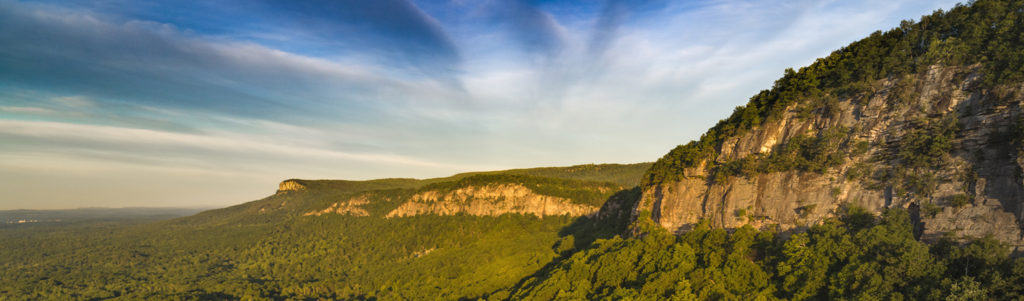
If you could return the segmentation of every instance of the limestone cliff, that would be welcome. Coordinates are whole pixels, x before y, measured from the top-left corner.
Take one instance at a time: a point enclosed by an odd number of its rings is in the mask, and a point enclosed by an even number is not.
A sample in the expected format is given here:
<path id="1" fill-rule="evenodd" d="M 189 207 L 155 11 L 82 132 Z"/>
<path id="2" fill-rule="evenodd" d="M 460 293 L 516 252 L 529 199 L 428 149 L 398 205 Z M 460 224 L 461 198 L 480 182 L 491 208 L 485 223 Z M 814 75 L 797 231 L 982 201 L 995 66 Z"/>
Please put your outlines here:
<path id="1" fill-rule="evenodd" d="M 491 216 L 509 213 L 530 214 L 541 217 L 551 215 L 569 215 L 576 216 L 589 215 L 597 211 L 598 207 L 572 203 L 569 199 L 539 194 L 520 184 L 489 184 L 482 186 L 473 186 L 456 189 L 448 192 L 429 190 L 415 194 L 405 203 L 388 213 L 386 217 L 399 217 L 426 214 L 449 215 L 462 214 L 482 216 Z"/>
<path id="2" fill-rule="evenodd" d="M 786 107 L 780 118 L 772 119 L 717 144 L 715 155 L 679 172 L 678 177 L 644 185 L 641 199 L 633 210 L 634 218 L 647 211 L 655 222 L 672 231 L 684 231 L 704 218 L 717 227 L 734 228 L 747 224 L 762 228 L 778 226 L 780 230 L 799 229 L 835 215 L 843 206 L 856 205 L 875 212 L 894 207 L 908 208 L 917 221 L 922 240 L 933 240 L 950 232 L 955 235 L 978 237 L 990 234 L 1020 250 L 1024 250 L 1020 227 L 1024 218 L 1022 169 L 1024 156 L 1020 156 L 1024 98 L 1024 85 L 1004 85 L 991 88 L 979 88 L 980 67 L 933 67 L 926 71 L 907 76 L 876 81 L 869 91 L 846 97 L 827 94 L 816 99 L 804 100 Z M 838 132 L 837 140 L 814 151 L 830 154 L 826 168 L 814 171 L 775 167 L 758 169 L 792 143 Z M 914 148 L 920 145 L 942 150 L 942 155 L 912 157 Z M 747 166 L 758 172 L 729 172 L 730 168 L 742 171 Z M 941 133 L 950 132 L 949 141 L 936 138 Z M 914 166 L 915 160 L 925 162 Z"/>

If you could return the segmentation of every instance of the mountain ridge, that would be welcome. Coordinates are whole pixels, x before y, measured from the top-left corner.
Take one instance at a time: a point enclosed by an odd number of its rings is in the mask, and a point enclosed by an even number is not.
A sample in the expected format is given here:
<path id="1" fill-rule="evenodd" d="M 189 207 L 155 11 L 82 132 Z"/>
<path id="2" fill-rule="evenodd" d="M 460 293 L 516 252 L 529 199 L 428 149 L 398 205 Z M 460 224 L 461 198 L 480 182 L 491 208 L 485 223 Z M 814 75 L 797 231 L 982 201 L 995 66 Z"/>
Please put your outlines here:
<path id="1" fill-rule="evenodd" d="M 1024 66 L 1018 64 L 1021 39 L 1011 28 L 1024 29 L 1020 18 L 1011 11 L 1014 4 L 997 1 L 979 1 L 923 17 L 919 22 L 903 22 L 899 27 L 859 40 L 799 70 L 788 69 L 772 88 L 758 93 L 694 142 L 679 146 L 654 163 L 642 183 L 643 198 L 633 210 L 634 220 L 647 218 L 673 232 L 686 231 L 705 218 L 715 227 L 736 228 L 749 224 L 761 229 L 799 230 L 836 216 L 848 206 L 862 207 L 876 214 L 894 206 L 912 211 L 918 235 L 931 242 L 948 235 L 979 238 L 991 234 L 1020 252 L 1024 244 L 1021 228 L 1024 218 L 1021 143 Z"/>
<path id="2" fill-rule="evenodd" d="M 376 216 L 386 216 L 418 193 L 448 193 L 454 188 L 473 188 L 478 190 L 492 184 L 510 184 L 524 187 L 518 188 L 507 185 L 506 190 L 515 191 L 518 197 L 532 196 L 534 201 L 545 200 L 554 208 L 562 208 L 552 211 L 542 211 L 544 202 L 529 204 L 519 202 L 527 198 L 485 196 L 468 207 L 450 202 L 450 206 L 422 210 L 416 214 L 446 214 L 465 213 L 471 206 L 477 212 L 488 211 L 490 215 L 501 215 L 507 213 L 526 212 L 540 216 L 568 213 L 574 216 L 588 215 L 597 212 L 604 200 L 621 190 L 637 185 L 641 176 L 653 163 L 634 163 L 630 164 L 589 164 L 560 167 L 547 167 L 493 171 L 460 173 L 449 177 L 423 179 L 401 178 L 390 178 L 360 181 L 287 179 L 280 183 L 275 193 L 263 199 L 224 208 L 206 211 L 193 216 L 173 221 L 177 223 L 231 223 L 243 221 L 266 223 L 279 220 L 339 213 L 339 207 L 344 214 L 355 212 L 359 215 Z M 352 199 L 363 198 L 356 204 L 352 204 Z M 495 206 L 494 201 L 502 201 L 504 205 Z M 473 198 L 469 195 L 460 199 L 465 201 Z"/>

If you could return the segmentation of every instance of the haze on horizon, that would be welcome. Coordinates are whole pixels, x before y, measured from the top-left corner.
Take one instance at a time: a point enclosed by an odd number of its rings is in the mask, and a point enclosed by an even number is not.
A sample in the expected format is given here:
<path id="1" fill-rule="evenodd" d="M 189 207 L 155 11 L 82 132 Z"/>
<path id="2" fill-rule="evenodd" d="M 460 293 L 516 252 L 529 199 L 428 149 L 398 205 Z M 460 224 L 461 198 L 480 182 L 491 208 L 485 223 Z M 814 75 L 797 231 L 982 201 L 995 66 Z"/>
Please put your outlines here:
<path id="1" fill-rule="evenodd" d="M 957 1 L 580 1 L 418 1 L 414 0 L 274 1 L 32 1 L 0 0 L 0 192 L 0 210 L 140 206 L 210 207 L 242 203 L 271 194 L 279 181 L 289 178 L 366 179 L 389 177 L 439 177 L 467 171 L 599 163 L 629 163 L 655 160 L 675 146 L 695 138 L 758 91 L 770 87 L 786 68 L 803 66 L 877 30 L 894 28 L 899 22 L 953 6 Z"/>

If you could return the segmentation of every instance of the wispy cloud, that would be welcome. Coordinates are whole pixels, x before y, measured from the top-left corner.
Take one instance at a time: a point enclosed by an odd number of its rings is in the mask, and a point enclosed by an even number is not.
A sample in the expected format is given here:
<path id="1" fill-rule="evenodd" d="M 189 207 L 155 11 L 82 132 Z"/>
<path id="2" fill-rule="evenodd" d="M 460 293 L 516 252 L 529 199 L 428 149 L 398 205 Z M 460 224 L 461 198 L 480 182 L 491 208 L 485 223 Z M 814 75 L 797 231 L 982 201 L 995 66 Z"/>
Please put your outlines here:
<path id="1" fill-rule="evenodd" d="M 598 162 L 636 162 L 656 159 L 673 146 L 696 137 L 760 89 L 768 88 L 784 68 L 801 66 L 871 32 L 952 4 L 927 1 L 715 1 L 613 0 L 579 3 L 548 1 L 255 1 L 175 2 L 171 1 L 23 2 L 0 0 L 0 164 L 0 174 L 26 188 L 48 179 L 70 183 L 89 170 L 111 167 L 76 194 L 89 205 L 100 205 L 122 181 L 145 185 L 141 178 L 158 174 L 160 191 L 213 191 L 190 177 L 206 177 L 235 191 L 217 196 L 242 196 L 255 187 L 289 177 L 364 178 L 406 176 L 441 176 L 460 171 Z M 1 208 L 22 207 L 21 198 L 71 200 L 71 195 L 22 194 L 16 199 L 0 199 Z M 229 183 L 234 175 L 246 184 Z M 221 199 L 224 204 L 246 199 Z"/>
<path id="2" fill-rule="evenodd" d="M 186 34 L 171 26 L 141 21 L 114 22 L 92 14 L 53 12 L 22 4 L 0 2 L 0 55 L 0 79 L 26 87 L 41 87 L 98 98 L 181 108 L 196 108 L 226 114 L 266 117 L 314 115 L 320 118 L 343 116 L 353 118 L 374 113 L 365 101 L 385 98 L 418 86 L 434 86 L 430 78 L 402 80 L 386 71 L 386 67 L 363 66 L 292 54 L 251 43 L 215 40 Z"/>
<path id="3" fill-rule="evenodd" d="M 370 1 L 345 0 L 341 1 L 261 1 L 269 11 L 280 12 L 267 18 L 273 26 L 278 26 L 289 33 L 301 31 L 309 38 L 304 41 L 294 41 L 301 43 L 315 42 L 320 53 L 360 53 L 378 56 L 376 62 L 382 64 L 408 67 L 430 76 L 450 79 L 460 71 L 461 56 L 453 41 L 434 18 L 422 11 L 416 4 L 406 0 L 390 0 Z"/>
<path id="4" fill-rule="evenodd" d="M 250 163 L 265 162 L 272 158 L 291 160 L 301 159 L 313 166 L 326 162 L 343 161 L 354 161 L 411 167 L 428 167 L 454 171 L 466 169 L 470 166 L 453 164 L 449 165 L 400 156 L 375 153 L 353 153 L 327 149 L 322 145 L 286 145 L 273 140 L 274 136 L 254 137 L 237 137 L 218 135 L 208 135 L 188 134 L 142 129 L 50 122 L 0 120 L 0 134 L 11 139 L 28 139 L 42 142 L 49 141 L 64 143 L 87 144 L 89 149 L 95 150 L 100 149 L 110 152 L 122 151 L 128 153 L 146 150 L 142 154 L 167 158 L 184 157 L 178 153 L 195 153 L 212 156 L 216 153 L 220 153 L 222 157 L 240 156 L 253 158 Z M 218 164 L 211 159 L 207 168 L 215 169 Z M 258 165 L 237 167 L 259 169 L 267 167 Z"/>
<path id="5" fill-rule="evenodd" d="M 563 29 L 552 16 L 527 0 L 514 0 L 512 1 L 500 1 L 503 5 L 496 7 L 495 11 L 499 13 L 500 20 L 505 22 L 512 36 L 527 53 L 539 55 L 541 59 L 550 60 L 561 53 L 566 44 Z"/>
<path id="6" fill-rule="evenodd" d="M 52 114 L 56 112 L 50 109 L 35 107 L 8 106 L 7 106 L 0 106 L 0 111 L 12 113 L 17 113 L 40 114 Z"/>

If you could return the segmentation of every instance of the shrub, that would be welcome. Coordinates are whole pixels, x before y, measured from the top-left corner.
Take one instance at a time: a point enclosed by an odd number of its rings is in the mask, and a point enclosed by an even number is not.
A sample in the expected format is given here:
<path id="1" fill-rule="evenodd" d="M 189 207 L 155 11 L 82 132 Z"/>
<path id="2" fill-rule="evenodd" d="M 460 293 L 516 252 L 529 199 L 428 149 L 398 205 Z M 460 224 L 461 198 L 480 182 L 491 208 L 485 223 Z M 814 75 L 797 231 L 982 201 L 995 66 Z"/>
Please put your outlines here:
<path id="1" fill-rule="evenodd" d="M 927 202 L 922 205 L 921 210 L 924 216 L 925 216 L 933 218 L 942 211 L 942 207 L 936 205 L 930 202 Z"/>
<path id="2" fill-rule="evenodd" d="M 954 195 L 949 198 L 950 205 L 956 208 L 959 208 L 964 206 L 968 204 L 969 203 L 971 198 L 966 194 L 956 194 L 958 195 Z"/>

